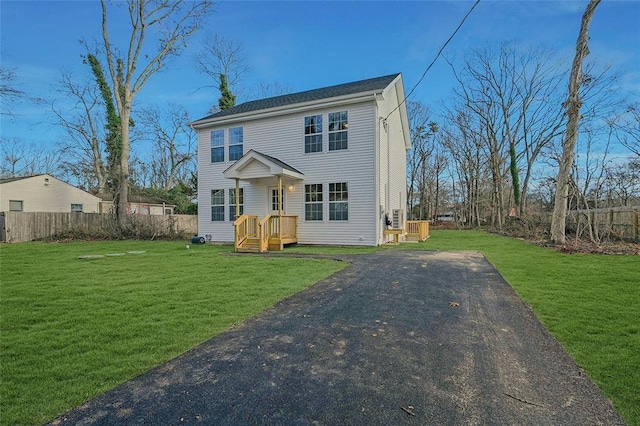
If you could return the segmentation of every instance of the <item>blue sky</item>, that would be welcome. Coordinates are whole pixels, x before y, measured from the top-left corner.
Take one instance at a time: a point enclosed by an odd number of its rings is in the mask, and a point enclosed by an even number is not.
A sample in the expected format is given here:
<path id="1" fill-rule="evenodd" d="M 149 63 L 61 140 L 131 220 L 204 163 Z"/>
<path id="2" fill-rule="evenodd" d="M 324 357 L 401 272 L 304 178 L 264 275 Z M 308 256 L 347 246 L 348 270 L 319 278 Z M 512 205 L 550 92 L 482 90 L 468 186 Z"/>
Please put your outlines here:
<path id="1" fill-rule="evenodd" d="M 427 66 L 474 2 L 472 1 L 286 1 L 221 1 L 203 31 L 194 38 L 182 56 L 161 73 L 154 76 L 137 99 L 138 104 L 165 104 L 175 102 L 186 107 L 194 119 L 202 117 L 219 97 L 217 90 L 205 88 L 213 83 L 208 77 L 197 72 L 194 57 L 206 32 L 215 33 L 243 44 L 247 61 L 251 69 L 244 82 L 245 92 L 261 83 L 278 83 L 295 91 L 300 91 L 394 73 L 402 71 L 407 92 L 417 83 Z M 3 138 L 20 138 L 26 142 L 52 146 L 65 135 L 55 124 L 50 104 L 62 105 L 66 100 L 54 89 L 62 71 L 70 72 L 80 80 L 88 77 L 88 67 L 82 64 L 81 56 L 85 51 L 78 39 L 99 43 L 101 11 L 98 0 L 72 1 L 0 1 L 1 36 L 0 55 L 2 67 L 14 70 L 19 79 L 18 87 L 30 96 L 44 98 L 44 103 L 19 102 L 12 106 L 15 117 L 2 117 L 0 132 Z M 466 50 L 507 41 L 536 46 L 543 45 L 567 57 L 569 65 L 573 55 L 581 17 L 588 1 L 481 1 L 445 52 L 449 58 L 461 59 Z M 590 58 L 611 66 L 622 75 L 623 89 L 629 91 L 633 101 L 640 101 L 640 1 L 618 1 L 604 0 L 597 9 L 591 28 Z M 428 74 L 410 99 L 435 107 L 446 99 L 453 84 L 451 69 L 441 59 Z M 113 30 L 119 27 L 126 31 L 126 17 L 123 13 L 119 21 L 112 16 Z"/>

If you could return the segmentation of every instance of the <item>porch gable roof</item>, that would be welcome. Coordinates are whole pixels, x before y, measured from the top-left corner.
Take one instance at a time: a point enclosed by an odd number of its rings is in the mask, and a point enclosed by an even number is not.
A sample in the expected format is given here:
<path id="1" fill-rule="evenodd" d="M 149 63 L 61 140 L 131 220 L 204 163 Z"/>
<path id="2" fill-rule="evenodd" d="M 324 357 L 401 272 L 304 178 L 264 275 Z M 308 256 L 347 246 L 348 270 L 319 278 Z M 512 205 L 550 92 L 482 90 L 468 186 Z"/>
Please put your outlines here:
<path id="1" fill-rule="evenodd" d="M 286 163 L 276 158 L 251 149 L 222 173 L 224 177 L 230 179 L 238 179 L 242 180 L 255 179 L 277 176 L 287 177 L 300 180 L 304 179 L 304 174 Z M 250 165 L 257 163 L 263 167 L 263 172 L 256 174 L 255 169 L 251 174 L 244 173 L 245 169 Z"/>

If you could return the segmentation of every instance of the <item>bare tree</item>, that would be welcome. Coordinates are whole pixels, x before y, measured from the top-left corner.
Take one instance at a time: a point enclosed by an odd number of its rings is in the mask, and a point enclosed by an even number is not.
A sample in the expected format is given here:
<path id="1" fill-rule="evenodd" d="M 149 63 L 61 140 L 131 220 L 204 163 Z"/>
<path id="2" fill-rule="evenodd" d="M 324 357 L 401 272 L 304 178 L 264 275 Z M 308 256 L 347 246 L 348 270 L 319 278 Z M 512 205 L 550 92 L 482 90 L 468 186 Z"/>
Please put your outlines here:
<path id="1" fill-rule="evenodd" d="M 227 77 L 227 83 L 231 89 L 235 89 L 243 77 L 249 70 L 244 52 L 244 46 L 240 43 L 232 39 L 219 36 L 218 34 L 207 34 L 205 38 L 203 49 L 196 55 L 197 67 L 200 71 L 210 76 L 217 85 L 211 86 L 216 88 L 222 74 Z"/>
<path id="2" fill-rule="evenodd" d="M 42 174 L 56 174 L 59 168 L 61 154 L 56 151 L 49 151 L 32 143 L 28 143 L 19 138 L 13 138 L 9 139 L 3 138 L 0 141 L 0 177 L 13 177 L 28 176 Z"/>
<path id="3" fill-rule="evenodd" d="M 203 49 L 196 56 L 196 64 L 198 70 L 211 77 L 214 83 L 210 87 L 215 87 L 217 90 L 223 83 L 227 90 L 236 94 L 242 94 L 242 89 L 239 84 L 243 77 L 248 73 L 249 69 L 246 58 L 244 54 L 244 46 L 240 43 L 232 39 L 219 36 L 218 34 L 207 34 L 205 38 Z M 215 112 L 220 109 L 215 105 L 211 108 L 210 112 Z"/>
<path id="4" fill-rule="evenodd" d="M 640 159 L 631 159 L 627 162 L 613 165 L 607 170 L 605 185 L 607 196 L 607 202 L 612 206 L 618 206 L 625 207 L 640 204 Z"/>
<path id="5" fill-rule="evenodd" d="M 120 183 L 115 201 L 117 216 L 118 224 L 123 227 L 125 209 L 117 206 L 126 206 L 128 202 L 128 194 L 130 147 L 130 125 L 133 102 L 136 96 L 148 81 L 150 77 L 160 70 L 170 58 L 180 53 L 186 42 L 200 27 L 204 18 L 211 11 L 212 1 L 206 1 L 127 0 L 128 17 L 131 25 L 131 30 L 125 53 L 112 44 L 109 29 L 108 8 L 105 0 L 101 0 L 102 12 L 102 34 L 105 59 L 113 88 L 119 117 L 121 121 L 121 154 L 118 183 Z M 149 49 L 148 42 L 154 35 L 157 39 L 157 47 Z"/>
<path id="6" fill-rule="evenodd" d="M 569 177 L 573 163 L 579 127 L 580 111 L 582 104 L 580 97 L 580 87 L 583 77 L 582 70 L 584 58 L 589 54 L 588 44 L 590 24 L 596 9 L 601 0 L 590 0 L 583 15 L 580 32 L 576 44 L 576 51 L 569 81 L 569 97 L 565 104 L 567 109 L 568 121 L 562 145 L 562 155 L 556 182 L 556 191 L 551 226 L 551 240 L 556 243 L 563 244 L 566 240 L 566 225 L 567 203 L 569 184 Z"/>
<path id="7" fill-rule="evenodd" d="M 282 95 L 291 93 L 294 91 L 291 87 L 278 82 L 260 82 L 250 95 L 251 99 L 263 99 Z"/>
<path id="8" fill-rule="evenodd" d="M 63 109 L 54 105 L 52 109 L 58 120 L 58 124 L 64 128 L 69 138 L 60 143 L 63 156 L 62 169 L 69 174 L 84 188 L 103 193 L 107 191 L 107 183 L 108 175 L 105 161 L 103 157 L 105 150 L 105 137 L 104 108 L 100 100 L 100 96 L 97 86 L 92 82 L 78 83 L 74 77 L 67 73 L 62 74 L 59 84 L 59 92 L 74 102 L 70 108 Z"/>
<path id="9" fill-rule="evenodd" d="M 478 226 L 483 222 L 485 216 L 490 212 L 486 211 L 488 204 L 489 183 L 487 162 L 482 148 L 484 143 L 481 134 L 475 130 L 476 124 L 472 119 L 473 115 L 464 109 L 462 105 L 458 105 L 458 109 L 454 107 L 447 111 L 445 118 L 447 125 L 442 127 L 439 131 L 441 144 L 447 151 L 455 170 L 452 174 L 459 183 L 458 193 L 461 197 L 463 205 L 461 213 L 470 224 Z M 452 188 L 456 187 L 456 183 L 452 181 Z"/>
<path id="10" fill-rule="evenodd" d="M 2 101 L 2 107 L 0 111 L 2 115 L 6 115 L 13 116 L 12 108 L 8 105 L 18 99 L 23 98 L 26 96 L 25 92 L 17 88 L 17 77 L 14 70 L 3 68 L 5 67 L 0 67 L 0 98 Z"/>
<path id="11" fill-rule="evenodd" d="M 636 103 L 628 106 L 625 112 L 608 121 L 615 130 L 615 136 L 619 143 L 626 148 L 637 157 L 640 158 L 640 104 Z"/>
<path id="12" fill-rule="evenodd" d="M 195 170 L 196 144 L 195 135 L 192 129 L 188 126 L 189 118 L 186 110 L 172 103 L 164 114 L 156 107 L 148 107 L 141 110 L 138 115 L 139 139 L 148 141 L 152 149 L 151 160 L 146 166 L 150 173 L 150 178 L 147 183 L 150 186 L 170 191 L 179 181 L 185 183 Z"/>
<path id="13" fill-rule="evenodd" d="M 429 132 L 429 125 L 431 113 L 426 105 L 416 102 L 409 102 L 407 105 L 412 148 L 407 154 L 407 199 L 409 214 L 408 218 L 413 218 L 417 214 L 418 218 L 422 218 L 423 201 L 424 197 L 421 193 L 421 184 L 427 171 L 426 163 L 428 158 L 431 153 L 433 146 L 432 138 L 433 134 Z M 414 211 L 417 206 L 420 212 Z"/>
<path id="14" fill-rule="evenodd" d="M 558 88 L 562 75 L 558 63 L 549 52 L 539 48 L 519 51 L 513 43 L 504 43 L 496 50 L 489 48 L 478 49 L 469 53 L 460 72 L 451 65 L 459 83 L 454 92 L 458 101 L 458 113 L 463 112 L 475 127 L 469 131 L 478 132 L 492 179 L 492 223 L 500 228 L 506 210 L 505 194 L 510 193 L 514 204 L 521 215 L 526 213 L 527 198 L 532 172 L 542 152 L 557 137 L 564 122 Z M 457 113 L 451 114 L 454 118 Z"/>
<path id="15" fill-rule="evenodd" d="M 608 155 L 611 142 L 611 133 L 604 135 L 605 147 L 596 147 L 597 143 L 601 138 L 596 129 L 586 127 L 582 133 L 585 137 L 581 137 L 585 142 L 584 147 L 580 150 L 584 153 L 576 156 L 573 167 L 570 181 L 575 199 L 576 210 L 583 211 L 578 217 L 585 220 L 578 220 L 576 232 L 576 238 L 580 237 L 586 229 L 592 242 L 597 243 L 601 241 L 599 233 L 600 226 L 589 213 L 592 209 L 596 210 L 604 206 L 602 202 L 606 203 L 602 196 L 607 171 L 610 162 Z M 583 225 L 584 229 L 580 229 Z"/>

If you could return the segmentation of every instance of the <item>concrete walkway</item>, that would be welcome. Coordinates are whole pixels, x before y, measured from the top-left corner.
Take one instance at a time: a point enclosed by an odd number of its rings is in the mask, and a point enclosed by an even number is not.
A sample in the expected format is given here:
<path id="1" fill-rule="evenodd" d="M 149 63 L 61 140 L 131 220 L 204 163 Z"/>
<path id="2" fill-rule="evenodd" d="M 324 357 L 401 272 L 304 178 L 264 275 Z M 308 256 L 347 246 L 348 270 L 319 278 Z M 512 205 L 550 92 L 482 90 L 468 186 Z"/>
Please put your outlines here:
<path id="1" fill-rule="evenodd" d="M 558 425 L 624 424 L 613 407 L 482 255 L 471 251 L 462 253 L 389 250 L 367 255 L 343 257 L 352 263 L 349 267 L 173 360 L 65 414 L 51 424 L 123 424 L 176 425 L 191 423 L 214 425 Z"/>

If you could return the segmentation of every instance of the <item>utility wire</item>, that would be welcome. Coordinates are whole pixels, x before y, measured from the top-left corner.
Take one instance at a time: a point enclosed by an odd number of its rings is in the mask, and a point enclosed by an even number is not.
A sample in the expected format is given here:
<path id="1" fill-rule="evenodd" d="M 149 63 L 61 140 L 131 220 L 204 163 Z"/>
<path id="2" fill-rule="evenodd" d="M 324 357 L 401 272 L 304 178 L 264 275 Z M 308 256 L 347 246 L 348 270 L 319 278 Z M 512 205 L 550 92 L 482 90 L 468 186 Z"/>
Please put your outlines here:
<path id="1" fill-rule="evenodd" d="M 470 9 L 463 18 L 455 30 L 442 46 L 433 60 L 426 69 L 418 81 L 400 103 L 397 107 L 392 110 L 384 119 L 385 123 L 389 116 L 402 106 L 413 93 L 418 86 L 423 80 L 428 72 L 439 58 L 446 47 L 454 37 L 463 25 L 474 9 L 479 4 L 480 0 L 476 0 L 476 1 Z"/>

